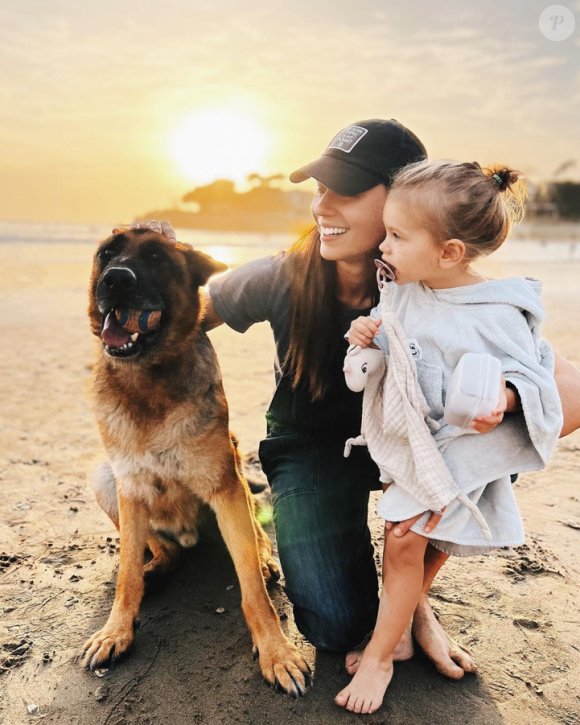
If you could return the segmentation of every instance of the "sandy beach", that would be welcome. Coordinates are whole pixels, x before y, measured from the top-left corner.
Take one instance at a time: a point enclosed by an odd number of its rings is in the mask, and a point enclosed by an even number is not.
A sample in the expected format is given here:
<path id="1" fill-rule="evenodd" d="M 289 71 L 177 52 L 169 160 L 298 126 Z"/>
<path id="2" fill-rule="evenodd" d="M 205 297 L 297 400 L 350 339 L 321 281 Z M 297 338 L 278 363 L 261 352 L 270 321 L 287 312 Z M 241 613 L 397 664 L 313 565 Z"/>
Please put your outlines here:
<path id="1" fill-rule="evenodd" d="M 231 560 L 215 534 L 185 556 L 183 565 L 165 584 L 147 591 L 141 611 L 142 624 L 132 655 L 102 678 L 82 670 L 72 659 L 80 644 L 105 622 L 113 599 L 118 561 L 118 532 L 97 505 L 86 480 L 92 466 L 103 454 L 90 403 L 91 369 L 97 343 L 90 334 L 86 316 L 88 280 L 94 244 L 0 243 L 0 491 L 0 723 L 11 725 L 39 720 L 60 725 L 181 725 L 186 723 L 264 725 L 354 723 L 364 718 L 335 707 L 333 697 L 348 681 L 341 656 L 317 653 L 297 632 L 281 586 L 271 590 L 285 629 L 315 668 L 315 685 L 306 697 L 296 702 L 267 689 L 252 658 L 250 638 L 241 613 L 239 588 Z M 521 476 L 515 487 L 527 531 L 527 545 L 480 558 L 449 561 L 433 587 L 432 603 L 449 633 L 473 652 L 480 674 L 455 682 L 444 679 L 421 654 L 397 667 L 384 707 L 364 722 L 409 725 L 580 724 L 580 431 L 560 441 L 547 470 Z M 480 267 L 492 277 L 533 276 L 544 281 L 543 301 L 549 315 L 543 333 L 557 351 L 580 368 L 580 252 L 556 254 L 514 241 Z M 265 430 L 264 416 L 273 388 L 273 343 L 269 326 L 261 323 L 242 336 L 224 327 L 210 333 L 220 360 L 231 411 L 231 425 L 246 452 L 254 453 Z M 382 543 L 374 496 L 369 512 L 378 558 Z"/>

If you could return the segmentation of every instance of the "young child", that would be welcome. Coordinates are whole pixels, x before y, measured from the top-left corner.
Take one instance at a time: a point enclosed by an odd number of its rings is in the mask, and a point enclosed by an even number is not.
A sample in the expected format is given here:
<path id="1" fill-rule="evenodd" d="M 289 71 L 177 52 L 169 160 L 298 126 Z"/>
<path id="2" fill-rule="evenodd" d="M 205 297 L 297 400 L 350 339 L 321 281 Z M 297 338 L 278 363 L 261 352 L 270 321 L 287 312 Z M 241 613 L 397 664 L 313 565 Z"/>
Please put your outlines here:
<path id="1" fill-rule="evenodd" d="M 386 488 L 376 511 L 388 522 L 400 522 L 424 513 L 403 537 L 395 537 L 391 523 L 385 526 L 384 573 L 383 589 L 376 627 L 359 663 L 353 681 L 335 697 L 337 704 L 357 713 L 371 713 L 379 709 L 393 673 L 393 651 L 410 622 L 422 592 L 425 552 L 428 543 L 449 554 L 467 556 L 524 542 L 524 531 L 511 486 L 510 473 L 543 469 L 554 449 L 562 424 L 561 406 L 553 376 L 554 360 L 548 344 L 540 336 L 540 326 L 545 314 L 539 298 L 541 282 L 526 278 L 487 280 L 470 266 L 473 261 L 498 249 L 507 237 L 512 224 L 522 218 L 526 186 L 519 172 L 503 167 L 482 168 L 476 163 L 422 161 L 405 168 L 397 175 L 390 190 L 383 217 L 387 236 L 380 246 L 383 261 L 391 268 L 395 280 L 388 286 L 388 302 L 406 335 L 416 367 L 418 381 L 434 422 L 432 434 L 456 485 L 482 513 L 489 528 L 486 537 L 468 507 L 456 500 L 449 503 L 439 524 L 431 530 L 424 528 L 431 513 L 394 480 Z M 452 375 L 463 354 L 488 352 L 501 360 L 503 377 L 499 404 L 489 417 L 476 419 L 468 430 L 443 423 L 445 394 Z M 389 342 L 381 328 L 380 312 L 377 307 L 368 318 L 358 318 L 349 329 L 349 343 L 363 347 L 375 343 L 388 354 Z M 508 409 L 515 410 L 516 399 L 522 412 L 504 415 Z"/>

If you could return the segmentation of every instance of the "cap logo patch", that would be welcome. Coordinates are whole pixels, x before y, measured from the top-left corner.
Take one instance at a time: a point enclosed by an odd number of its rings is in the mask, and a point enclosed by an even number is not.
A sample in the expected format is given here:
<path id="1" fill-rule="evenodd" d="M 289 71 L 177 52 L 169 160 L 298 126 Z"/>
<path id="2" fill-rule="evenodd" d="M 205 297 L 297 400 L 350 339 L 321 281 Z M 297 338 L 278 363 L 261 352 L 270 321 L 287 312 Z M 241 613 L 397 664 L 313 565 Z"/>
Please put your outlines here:
<path id="1" fill-rule="evenodd" d="M 359 141 L 368 133 L 368 129 L 354 125 L 355 126 L 350 126 L 343 130 L 336 136 L 328 147 L 328 149 L 336 149 L 341 150 L 349 154 Z"/>

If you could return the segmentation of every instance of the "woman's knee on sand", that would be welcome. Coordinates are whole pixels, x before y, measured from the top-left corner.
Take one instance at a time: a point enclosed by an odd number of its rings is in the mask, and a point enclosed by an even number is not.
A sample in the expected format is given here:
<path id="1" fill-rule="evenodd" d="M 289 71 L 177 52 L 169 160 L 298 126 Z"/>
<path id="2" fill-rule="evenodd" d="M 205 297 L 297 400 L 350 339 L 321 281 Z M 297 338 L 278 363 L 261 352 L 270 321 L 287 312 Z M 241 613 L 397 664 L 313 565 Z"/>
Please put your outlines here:
<path id="1" fill-rule="evenodd" d="M 362 641 L 373 628 L 376 620 L 377 612 L 376 608 L 354 612 L 348 612 L 326 608 L 324 612 L 306 610 L 294 607 L 294 615 L 297 627 L 303 636 L 317 649 L 324 651 L 344 653 L 359 645 Z"/>

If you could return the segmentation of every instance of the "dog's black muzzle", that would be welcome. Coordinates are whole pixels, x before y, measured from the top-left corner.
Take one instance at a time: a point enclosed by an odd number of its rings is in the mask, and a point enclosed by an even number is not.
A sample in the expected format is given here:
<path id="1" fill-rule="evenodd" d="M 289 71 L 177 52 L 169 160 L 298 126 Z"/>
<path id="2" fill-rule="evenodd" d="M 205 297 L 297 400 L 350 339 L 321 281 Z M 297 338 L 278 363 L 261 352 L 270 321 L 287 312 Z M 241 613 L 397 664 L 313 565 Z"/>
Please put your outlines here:
<path id="1" fill-rule="evenodd" d="M 152 287 L 147 278 L 147 274 L 126 266 L 115 265 L 106 269 L 97 285 L 96 298 L 98 307 L 101 313 L 105 315 L 111 310 L 117 307 L 122 306 L 138 309 L 165 310 L 165 304 L 161 296 Z"/>
<path id="2" fill-rule="evenodd" d="M 162 333 L 162 329 L 167 322 L 167 312 L 165 302 L 149 281 L 147 271 L 138 269 L 138 265 L 125 265 L 117 263 L 106 268 L 97 284 L 96 297 L 97 305 L 103 316 L 101 326 L 101 337 L 108 355 L 118 358 L 135 358 L 158 342 Z M 163 311 L 162 321 L 155 330 L 131 335 L 121 330 L 114 318 L 115 311 L 120 307 L 143 311 L 150 310 Z M 111 329 L 115 333 L 111 339 Z"/>

